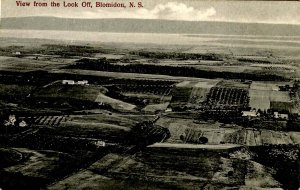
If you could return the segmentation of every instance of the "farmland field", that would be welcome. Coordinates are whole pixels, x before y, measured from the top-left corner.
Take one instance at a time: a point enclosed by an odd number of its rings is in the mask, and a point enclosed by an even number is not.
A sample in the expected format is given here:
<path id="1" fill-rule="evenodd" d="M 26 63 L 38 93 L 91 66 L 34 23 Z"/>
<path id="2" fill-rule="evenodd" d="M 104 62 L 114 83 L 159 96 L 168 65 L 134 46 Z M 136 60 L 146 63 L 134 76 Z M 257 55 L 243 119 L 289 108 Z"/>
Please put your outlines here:
<path id="1" fill-rule="evenodd" d="M 206 80 L 202 79 L 204 80 L 192 81 L 183 81 L 177 84 L 176 85 L 172 92 L 172 95 L 171 106 L 179 106 L 177 105 L 186 106 L 191 106 L 189 107 L 199 106 L 205 101 L 208 94 L 211 88 L 215 86 L 219 81 L 220 80 Z"/>
<path id="2" fill-rule="evenodd" d="M 278 102 L 291 102 L 291 98 L 288 91 L 279 91 L 278 88 L 278 84 L 272 83 L 270 83 L 252 82 L 249 92 L 250 100 L 249 105 L 250 103 L 250 107 L 258 109 L 265 110 L 270 109 L 271 101 Z"/>
<path id="3" fill-rule="evenodd" d="M 56 84 L 45 86 L 41 88 L 34 93 L 34 97 L 40 98 L 38 97 L 58 98 L 69 98 L 71 97 L 78 100 L 85 100 L 94 102 L 97 98 L 99 93 L 105 93 L 108 91 L 104 87 L 96 86 L 73 85 L 64 85 L 60 83 L 59 82 Z"/>
<path id="4" fill-rule="evenodd" d="M 13 71 L 26 72 L 30 71 L 43 70 L 54 69 L 62 67 L 66 65 L 66 63 L 55 62 L 49 61 L 43 61 L 33 60 L 21 58 L 6 58 L 2 60 L 1 61 L 0 70 L 9 71 Z"/>

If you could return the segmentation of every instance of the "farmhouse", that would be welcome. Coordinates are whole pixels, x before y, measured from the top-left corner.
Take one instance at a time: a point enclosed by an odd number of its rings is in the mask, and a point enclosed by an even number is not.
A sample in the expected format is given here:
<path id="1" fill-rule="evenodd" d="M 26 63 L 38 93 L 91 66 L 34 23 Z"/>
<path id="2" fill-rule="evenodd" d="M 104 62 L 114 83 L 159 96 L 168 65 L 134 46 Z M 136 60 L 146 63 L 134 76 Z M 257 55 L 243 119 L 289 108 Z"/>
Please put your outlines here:
<path id="1" fill-rule="evenodd" d="M 288 117 L 289 119 L 288 114 L 282 114 L 278 112 L 274 112 L 274 118 L 281 119 L 288 119 Z"/>
<path id="2" fill-rule="evenodd" d="M 86 80 L 79 81 L 75 82 L 74 80 L 62 80 L 62 84 L 73 85 L 88 85 L 88 81 Z"/>
<path id="3" fill-rule="evenodd" d="M 252 110 L 250 111 L 242 111 L 242 116 L 245 117 L 259 117 L 260 115 L 261 114 L 255 111 L 256 110 Z"/>

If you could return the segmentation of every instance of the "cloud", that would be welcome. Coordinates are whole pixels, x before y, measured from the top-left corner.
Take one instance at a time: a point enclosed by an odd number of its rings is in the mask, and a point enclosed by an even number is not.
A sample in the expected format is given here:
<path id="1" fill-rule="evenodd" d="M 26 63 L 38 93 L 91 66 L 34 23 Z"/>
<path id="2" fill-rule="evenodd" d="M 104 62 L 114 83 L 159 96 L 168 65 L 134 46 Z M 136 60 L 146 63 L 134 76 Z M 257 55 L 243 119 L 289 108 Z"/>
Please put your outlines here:
<path id="1" fill-rule="evenodd" d="M 142 8 L 134 10 L 135 11 L 130 10 L 130 11 L 122 9 L 120 11 L 106 10 L 88 11 L 77 13 L 70 13 L 65 12 L 56 16 L 61 17 L 84 18 L 122 18 L 145 19 L 157 19 L 174 20 L 197 21 L 209 20 L 210 16 L 211 17 L 217 14 L 215 8 L 211 7 L 203 9 L 197 9 L 191 6 L 189 6 L 183 3 L 173 2 L 169 2 L 164 4 L 158 4 L 151 9 Z"/>
<path id="2" fill-rule="evenodd" d="M 196 21 L 205 20 L 212 16 L 216 15 L 216 10 L 212 7 L 208 8 L 204 10 L 196 9 L 194 7 L 190 7 L 183 3 L 171 2 L 169 2 L 165 4 L 159 4 L 155 6 L 152 10 L 145 11 L 145 16 L 154 19 L 160 19 L 177 20 L 181 20 Z"/>

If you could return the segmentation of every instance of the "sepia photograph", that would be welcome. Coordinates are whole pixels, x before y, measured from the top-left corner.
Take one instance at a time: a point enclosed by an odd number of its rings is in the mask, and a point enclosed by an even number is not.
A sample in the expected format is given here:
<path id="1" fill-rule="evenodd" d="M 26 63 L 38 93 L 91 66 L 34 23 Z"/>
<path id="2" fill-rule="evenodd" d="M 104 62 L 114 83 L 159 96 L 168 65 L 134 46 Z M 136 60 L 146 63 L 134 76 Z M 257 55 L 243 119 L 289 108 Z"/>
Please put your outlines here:
<path id="1" fill-rule="evenodd" d="M 300 1 L 178 0 L 0 0 L 0 190 L 181 190 L 300 190 Z"/>

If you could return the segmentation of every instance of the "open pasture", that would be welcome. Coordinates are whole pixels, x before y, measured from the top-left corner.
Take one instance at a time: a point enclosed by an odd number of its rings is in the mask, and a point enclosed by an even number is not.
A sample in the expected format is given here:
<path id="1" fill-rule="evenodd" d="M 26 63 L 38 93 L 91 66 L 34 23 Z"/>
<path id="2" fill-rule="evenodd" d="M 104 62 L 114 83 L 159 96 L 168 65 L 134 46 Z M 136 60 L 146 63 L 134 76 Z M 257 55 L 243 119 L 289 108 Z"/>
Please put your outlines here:
<path id="1" fill-rule="evenodd" d="M 2 60 L 1 59 L 0 70 L 5 71 L 11 71 L 26 72 L 40 70 L 44 70 L 46 71 L 50 69 L 56 69 L 61 67 L 66 66 L 66 63 L 56 62 L 46 61 L 34 60 L 22 58 L 4 58 L 6 59 Z"/>

